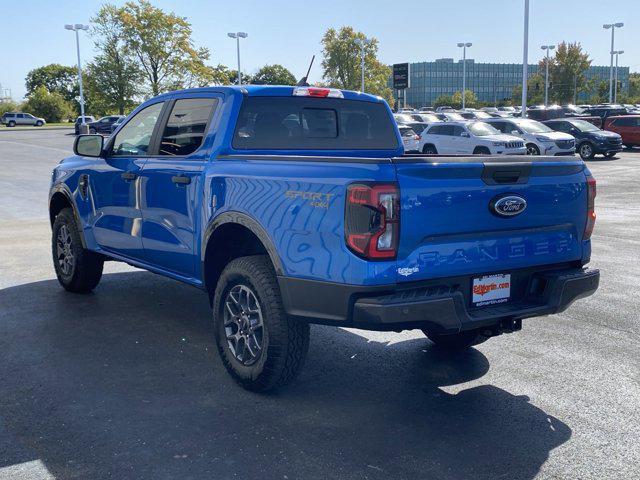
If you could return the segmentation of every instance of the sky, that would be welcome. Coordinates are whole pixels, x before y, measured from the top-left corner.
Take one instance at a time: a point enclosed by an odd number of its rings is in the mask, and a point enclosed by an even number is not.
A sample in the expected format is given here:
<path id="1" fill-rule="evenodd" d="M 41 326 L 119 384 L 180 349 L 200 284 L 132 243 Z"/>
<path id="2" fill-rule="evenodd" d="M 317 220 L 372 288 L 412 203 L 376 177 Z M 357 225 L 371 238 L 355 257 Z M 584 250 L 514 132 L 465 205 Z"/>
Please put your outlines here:
<path id="1" fill-rule="evenodd" d="M 317 0 L 313 2 L 272 0 L 221 1 L 217 0 L 151 0 L 154 5 L 185 17 L 192 23 L 194 43 L 211 51 L 210 63 L 237 66 L 235 41 L 227 37 L 227 32 L 244 31 L 250 36 L 241 43 L 242 70 L 252 74 L 265 64 L 280 63 L 290 69 L 297 78 L 303 76 L 314 53 L 316 58 L 310 77 L 311 82 L 321 80 L 321 39 L 327 28 L 349 25 L 379 40 L 379 59 L 386 64 L 425 61 L 446 57 L 458 58 L 461 53 L 457 42 L 473 42 L 466 56 L 480 62 L 522 63 L 524 0 L 430 0 L 395 2 L 387 0 Z M 29 0 L 1 2 L 2 34 L 0 45 L 0 88 L 10 89 L 13 98 L 20 101 L 25 93 L 24 78 L 31 69 L 51 63 L 76 65 L 75 34 L 64 29 L 65 23 L 88 23 L 103 3 L 123 4 L 125 0 Z M 620 58 L 620 66 L 630 66 L 631 71 L 640 71 L 640 0 L 530 0 L 529 63 L 536 63 L 543 55 L 540 45 L 579 41 L 596 65 L 609 65 L 610 31 L 602 28 L 603 23 L 624 22 L 625 26 L 616 31 L 616 50 L 626 51 Z M 90 37 L 81 32 L 81 52 L 84 64 L 95 54 Z"/>

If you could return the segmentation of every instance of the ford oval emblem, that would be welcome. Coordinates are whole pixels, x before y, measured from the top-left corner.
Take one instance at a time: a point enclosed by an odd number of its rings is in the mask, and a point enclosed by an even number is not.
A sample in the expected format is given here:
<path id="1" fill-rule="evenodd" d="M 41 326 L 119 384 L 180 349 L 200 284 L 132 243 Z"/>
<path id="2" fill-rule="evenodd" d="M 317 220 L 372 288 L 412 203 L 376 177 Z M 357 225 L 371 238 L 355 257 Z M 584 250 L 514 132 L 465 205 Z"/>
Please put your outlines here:
<path id="1" fill-rule="evenodd" d="M 496 215 L 503 217 L 512 217 L 520 214 L 527 208 L 527 203 L 525 199 L 516 195 L 507 195 L 505 196 L 500 196 L 493 199 L 490 204 L 490 210 Z"/>

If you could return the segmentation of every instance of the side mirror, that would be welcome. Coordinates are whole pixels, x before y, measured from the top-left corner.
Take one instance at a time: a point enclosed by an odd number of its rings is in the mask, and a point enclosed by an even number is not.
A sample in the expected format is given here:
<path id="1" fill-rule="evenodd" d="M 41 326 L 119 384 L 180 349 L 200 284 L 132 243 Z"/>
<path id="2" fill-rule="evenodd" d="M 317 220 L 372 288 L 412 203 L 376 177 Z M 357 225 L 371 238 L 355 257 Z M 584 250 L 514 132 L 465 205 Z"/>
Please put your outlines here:
<path id="1" fill-rule="evenodd" d="M 511 134 L 516 135 L 520 134 L 521 133 L 517 130 L 513 130 L 512 129 Z"/>
<path id="2" fill-rule="evenodd" d="M 99 157 L 102 155 L 104 144 L 104 138 L 102 135 L 92 134 L 87 135 L 80 135 L 75 139 L 73 151 L 76 155 L 88 157 Z"/>
<path id="3" fill-rule="evenodd" d="M 470 136 L 468 132 L 464 131 L 462 132 L 461 132 L 460 136 L 462 137 L 466 137 L 468 138 Z"/>

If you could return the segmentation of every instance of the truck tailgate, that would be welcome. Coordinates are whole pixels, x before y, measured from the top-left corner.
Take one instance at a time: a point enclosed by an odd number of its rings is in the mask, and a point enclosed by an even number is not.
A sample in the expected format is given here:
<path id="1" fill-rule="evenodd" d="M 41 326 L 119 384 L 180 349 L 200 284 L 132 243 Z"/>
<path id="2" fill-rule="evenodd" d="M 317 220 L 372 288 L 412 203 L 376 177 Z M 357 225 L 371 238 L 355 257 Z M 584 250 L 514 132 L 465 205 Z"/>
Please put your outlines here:
<path id="1" fill-rule="evenodd" d="M 582 237 L 586 222 L 587 200 L 585 169 L 583 162 L 575 158 L 543 157 L 449 157 L 405 156 L 394 159 L 401 196 L 401 221 L 399 247 L 397 259 L 398 282 L 407 282 L 460 275 L 499 272 L 539 265 L 548 265 L 579 260 L 583 254 Z M 506 196 L 516 196 L 527 203 L 521 213 L 510 216 L 501 216 L 494 207 L 495 202 Z"/>

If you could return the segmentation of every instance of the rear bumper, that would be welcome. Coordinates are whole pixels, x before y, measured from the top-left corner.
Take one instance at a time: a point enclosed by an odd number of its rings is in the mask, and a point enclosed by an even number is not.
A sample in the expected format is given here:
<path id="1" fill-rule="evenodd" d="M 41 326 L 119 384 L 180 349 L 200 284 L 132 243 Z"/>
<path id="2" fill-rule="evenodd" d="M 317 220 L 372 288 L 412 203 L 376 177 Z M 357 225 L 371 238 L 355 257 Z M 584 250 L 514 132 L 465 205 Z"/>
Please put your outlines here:
<path id="1" fill-rule="evenodd" d="M 516 320 L 561 312 L 578 299 L 589 296 L 597 290 L 599 282 L 599 271 L 581 268 L 550 268 L 534 271 L 530 269 L 512 272 L 514 299 L 508 303 L 478 308 L 470 306 L 469 295 L 470 276 L 441 279 L 404 286 L 386 286 L 364 287 L 279 277 L 280 286 L 286 311 L 291 315 L 311 322 L 338 325 L 373 330 L 398 330 L 418 328 L 434 333 L 451 333 L 500 324 L 506 320 Z"/>

